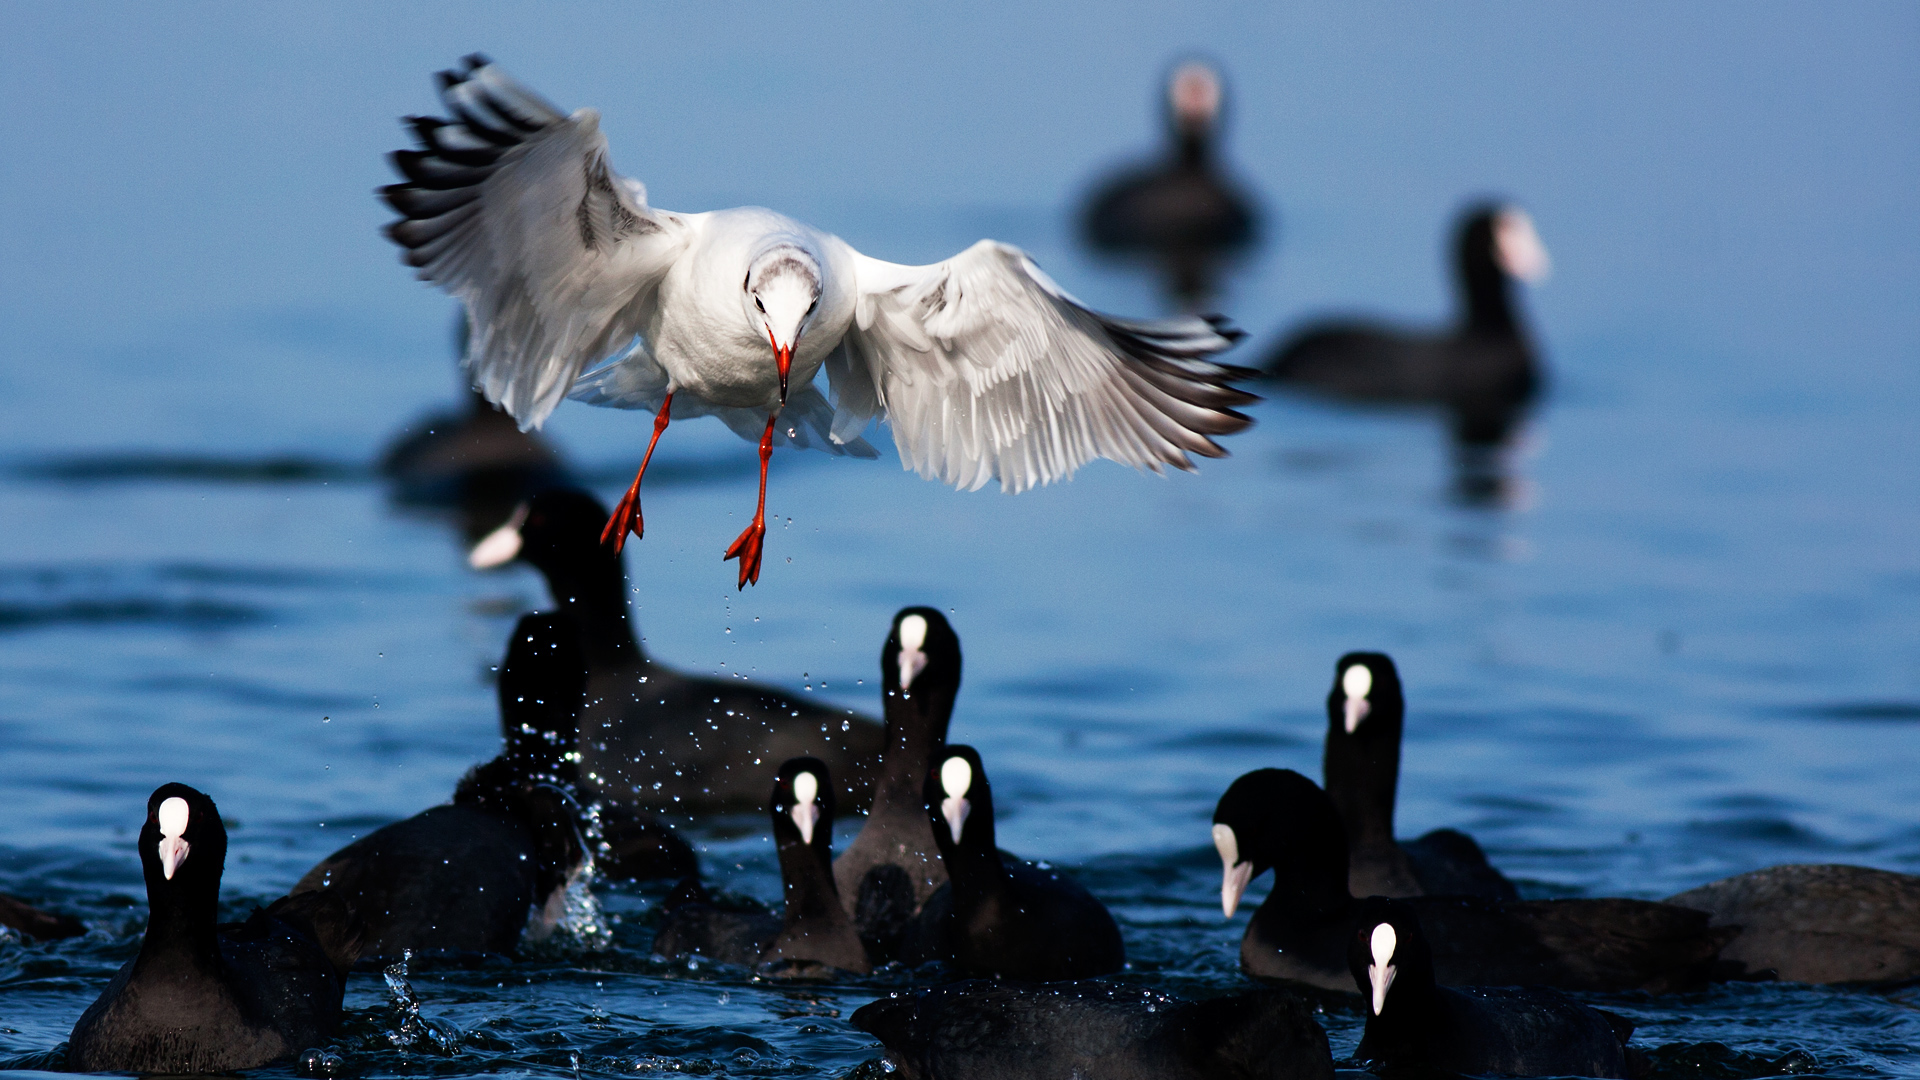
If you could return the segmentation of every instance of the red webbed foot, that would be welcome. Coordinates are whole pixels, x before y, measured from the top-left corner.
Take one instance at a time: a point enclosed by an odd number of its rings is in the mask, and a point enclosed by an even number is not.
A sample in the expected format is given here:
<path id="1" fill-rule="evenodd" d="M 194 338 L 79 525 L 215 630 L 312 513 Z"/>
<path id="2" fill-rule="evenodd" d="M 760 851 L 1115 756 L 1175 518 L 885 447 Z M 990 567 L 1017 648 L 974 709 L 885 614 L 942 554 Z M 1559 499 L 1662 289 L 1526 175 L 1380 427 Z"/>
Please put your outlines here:
<path id="1" fill-rule="evenodd" d="M 756 584 L 761 567 L 766 529 L 763 518 L 757 515 L 755 519 L 740 535 L 727 550 L 723 561 L 740 559 L 738 588 L 742 590 L 750 583 Z"/>

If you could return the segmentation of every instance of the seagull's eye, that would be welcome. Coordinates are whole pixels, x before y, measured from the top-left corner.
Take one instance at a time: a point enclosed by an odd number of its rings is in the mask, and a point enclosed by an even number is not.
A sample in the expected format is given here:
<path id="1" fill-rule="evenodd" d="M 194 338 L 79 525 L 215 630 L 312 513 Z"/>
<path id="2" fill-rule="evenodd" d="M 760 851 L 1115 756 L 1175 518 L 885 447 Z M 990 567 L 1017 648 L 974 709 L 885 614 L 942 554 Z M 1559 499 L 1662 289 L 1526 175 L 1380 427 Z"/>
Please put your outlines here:
<path id="1" fill-rule="evenodd" d="M 762 314 L 765 314 L 766 310 L 760 298 L 756 295 L 754 298 L 755 305 Z"/>
<path id="2" fill-rule="evenodd" d="M 818 301 L 817 299 L 809 305 L 806 314 L 811 315 L 817 307 Z"/>

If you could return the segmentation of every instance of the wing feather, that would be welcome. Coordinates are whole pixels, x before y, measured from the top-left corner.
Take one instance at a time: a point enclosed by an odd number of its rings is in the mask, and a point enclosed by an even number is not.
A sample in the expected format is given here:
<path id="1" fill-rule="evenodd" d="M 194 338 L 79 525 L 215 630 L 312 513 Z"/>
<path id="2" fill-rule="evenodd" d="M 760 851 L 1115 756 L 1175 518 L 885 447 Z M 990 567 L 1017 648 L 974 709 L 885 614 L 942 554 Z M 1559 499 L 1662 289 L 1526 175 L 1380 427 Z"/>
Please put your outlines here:
<path id="1" fill-rule="evenodd" d="M 647 207 L 644 186 L 611 171 L 606 140 L 591 109 L 566 115 L 477 54 L 466 58 L 460 69 L 439 73 L 441 96 L 450 118 L 408 118 L 419 148 L 394 152 L 391 161 L 404 180 L 380 192 L 401 217 L 386 232 L 403 250 L 403 261 L 466 304 L 471 332 L 467 363 L 477 386 L 527 428 L 540 426 L 584 368 L 628 347 L 645 322 L 659 278 L 687 240 L 679 217 Z"/>
<path id="2" fill-rule="evenodd" d="M 1113 318 L 1091 310 L 1063 291 L 1016 248 L 984 240 L 954 258 L 932 266 L 905 267 L 855 255 L 859 295 L 843 366 L 827 365 L 836 398 L 835 434 L 859 430 L 874 414 L 885 411 L 905 466 L 963 489 L 977 489 L 996 477 L 1009 493 L 1062 479 L 1093 458 L 1103 457 L 1144 470 L 1192 469 L 1191 455 L 1226 456 L 1213 437 L 1242 431 L 1252 420 L 1234 409 L 1258 399 L 1230 385 L 1255 373 L 1211 360 L 1243 336 L 1220 319 L 1195 317 L 1148 321 Z"/>

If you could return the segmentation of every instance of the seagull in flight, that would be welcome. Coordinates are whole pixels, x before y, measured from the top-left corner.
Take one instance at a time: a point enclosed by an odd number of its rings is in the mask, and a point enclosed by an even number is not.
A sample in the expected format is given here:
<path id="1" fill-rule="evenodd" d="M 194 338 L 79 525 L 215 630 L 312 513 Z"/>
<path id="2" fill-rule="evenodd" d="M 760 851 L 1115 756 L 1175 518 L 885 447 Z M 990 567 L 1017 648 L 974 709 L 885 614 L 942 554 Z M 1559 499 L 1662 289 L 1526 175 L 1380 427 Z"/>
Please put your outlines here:
<path id="1" fill-rule="evenodd" d="M 739 588 L 758 579 L 764 544 L 767 467 L 776 443 L 877 457 L 860 434 L 874 417 L 888 420 L 903 463 L 926 477 L 972 491 L 996 477 L 1009 493 L 1061 479 L 1097 456 L 1147 470 L 1194 469 L 1188 455 L 1227 456 L 1212 437 L 1241 431 L 1253 421 L 1234 408 L 1258 399 L 1229 385 L 1256 373 L 1210 360 L 1244 335 L 1215 316 L 1133 321 L 1092 311 L 1065 292 L 1017 248 L 985 239 L 940 264 L 908 267 L 867 257 L 832 235 L 762 207 L 679 214 L 649 205 L 643 184 L 614 172 L 595 109 L 565 113 L 475 54 L 438 78 L 448 117 L 408 117 L 419 146 L 390 155 L 403 180 L 379 192 L 402 217 L 385 230 L 419 276 L 465 302 L 470 327 L 469 372 L 477 387 L 527 429 L 538 428 L 562 399 L 654 412 L 653 436 L 632 485 L 607 522 L 601 541 L 619 547 L 644 531 L 639 494 L 649 460 L 670 420 L 713 414 L 760 448 L 760 490 L 755 516 L 724 557 L 739 560 Z M 814 385 L 824 367 L 832 403 Z"/>

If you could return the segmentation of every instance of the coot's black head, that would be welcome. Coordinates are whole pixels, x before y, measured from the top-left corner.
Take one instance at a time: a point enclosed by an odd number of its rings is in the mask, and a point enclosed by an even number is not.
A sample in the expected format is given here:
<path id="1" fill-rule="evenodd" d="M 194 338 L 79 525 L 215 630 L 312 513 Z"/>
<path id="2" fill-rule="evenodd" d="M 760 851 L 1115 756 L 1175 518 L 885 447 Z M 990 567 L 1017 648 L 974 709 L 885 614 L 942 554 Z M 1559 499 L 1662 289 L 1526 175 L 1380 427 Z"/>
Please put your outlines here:
<path id="1" fill-rule="evenodd" d="M 507 523 L 474 545 L 468 560 L 476 570 L 500 566 L 519 558 L 540 570 L 554 588 L 580 573 L 582 564 L 619 567 L 618 553 L 598 541 L 610 514 L 594 496 L 580 489 L 556 488 L 538 494 L 516 511 Z M 569 598 L 555 595 L 556 601 L 565 603 Z"/>
<path id="2" fill-rule="evenodd" d="M 799 757 L 783 762 L 777 773 L 769 805 L 776 847 L 785 847 L 792 843 L 810 845 L 826 859 L 831 859 L 831 840 L 835 814 L 834 790 L 826 764 L 814 757 Z"/>
<path id="3" fill-rule="evenodd" d="M 1514 325 L 1510 296 L 1511 283 L 1536 284 L 1544 280 L 1551 268 L 1550 259 L 1528 213 L 1508 203 L 1484 202 L 1471 205 L 1460 216 L 1455 243 L 1456 271 L 1466 295 L 1469 324 L 1484 330 L 1506 330 Z"/>
<path id="4" fill-rule="evenodd" d="M 1367 1007 L 1369 1017 L 1386 1017 L 1420 995 L 1430 992 L 1435 983 L 1431 952 L 1412 906 L 1401 901 L 1374 896 L 1362 902 L 1349 945 L 1349 965 L 1357 987 Z"/>
<path id="5" fill-rule="evenodd" d="M 228 837 L 213 799 L 184 784 L 168 783 L 155 790 L 149 798 L 147 817 L 140 834 L 139 847 L 152 918 L 179 914 L 192 916 L 211 926 L 215 917 Z"/>
<path id="6" fill-rule="evenodd" d="M 901 609 L 894 618 L 880 657 L 884 696 L 890 702 L 896 698 L 909 702 L 920 699 L 936 705 L 943 701 L 949 709 L 961 681 L 962 659 L 959 640 L 945 617 L 934 608 L 915 606 Z"/>
<path id="7" fill-rule="evenodd" d="M 1375 652 L 1351 652 L 1341 657 L 1336 665 L 1334 679 L 1327 701 L 1330 733 L 1357 735 L 1372 726 L 1393 727 L 1397 739 L 1397 730 L 1404 716 L 1404 697 L 1396 666 L 1387 654 Z"/>
<path id="8" fill-rule="evenodd" d="M 1347 842 L 1343 822 L 1328 795 L 1310 780 L 1293 770 L 1266 768 L 1247 773 L 1234 781 L 1218 801 L 1213 819 L 1213 841 L 1223 863 L 1222 909 L 1231 918 L 1251 878 L 1275 868 L 1278 880 L 1298 882 L 1321 891 L 1345 892 L 1348 869 Z"/>
<path id="9" fill-rule="evenodd" d="M 497 686 L 501 725 L 508 755 L 527 779 L 571 783 L 576 780 L 578 716 L 585 693 L 588 665 L 579 629 L 573 618 L 562 612 L 525 614 L 515 626 L 499 671 Z"/>
<path id="10" fill-rule="evenodd" d="M 950 861 L 957 852 L 993 852 L 995 848 L 993 811 L 990 785 L 979 755 L 970 745 L 948 745 L 937 755 L 925 781 L 924 795 L 932 831 L 943 856 Z"/>

